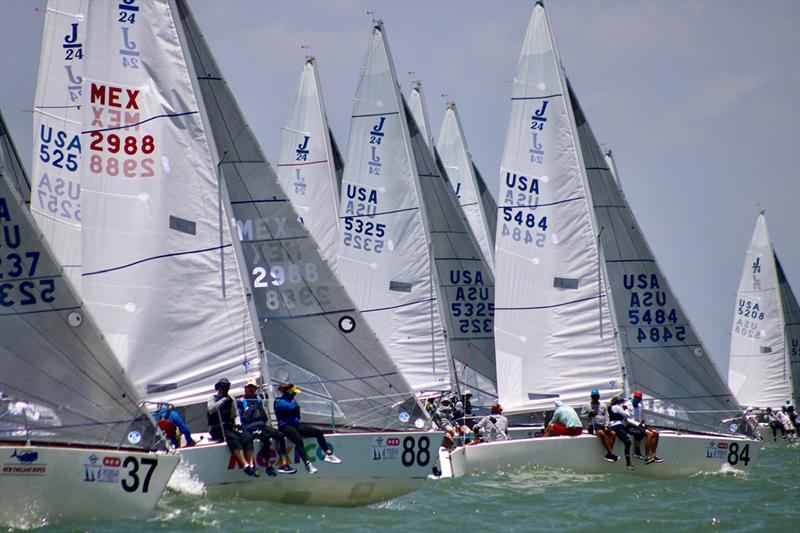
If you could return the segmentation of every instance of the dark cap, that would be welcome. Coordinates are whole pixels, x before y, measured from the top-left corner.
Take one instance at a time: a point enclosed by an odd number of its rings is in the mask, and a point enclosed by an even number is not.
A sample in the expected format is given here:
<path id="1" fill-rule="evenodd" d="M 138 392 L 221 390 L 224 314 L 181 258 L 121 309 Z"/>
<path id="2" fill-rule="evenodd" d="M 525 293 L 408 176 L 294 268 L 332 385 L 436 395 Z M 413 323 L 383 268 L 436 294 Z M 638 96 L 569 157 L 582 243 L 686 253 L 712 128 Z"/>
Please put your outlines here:
<path id="1" fill-rule="evenodd" d="M 215 390 L 219 390 L 225 388 L 229 388 L 231 383 L 228 379 L 224 378 L 222 378 L 214 386 Z"/>

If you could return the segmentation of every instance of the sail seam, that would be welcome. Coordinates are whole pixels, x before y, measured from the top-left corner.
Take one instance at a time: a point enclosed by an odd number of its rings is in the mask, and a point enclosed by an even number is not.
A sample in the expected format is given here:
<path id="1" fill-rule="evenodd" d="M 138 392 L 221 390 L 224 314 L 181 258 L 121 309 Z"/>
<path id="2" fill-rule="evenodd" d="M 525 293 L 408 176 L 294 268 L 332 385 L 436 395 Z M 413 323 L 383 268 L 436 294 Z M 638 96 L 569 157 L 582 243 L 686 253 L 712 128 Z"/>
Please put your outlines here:
<path id="1" fill-rule="evenodd" d="M 589 297 L 562 303 L 545 306 L 516 307 L 495 307 L 496 311 L 502 310 L 504 311 L 527 310 L 550 309 L 574 304 L 592 300 L 600 298 L 603 295 L 597 295 Z"/>

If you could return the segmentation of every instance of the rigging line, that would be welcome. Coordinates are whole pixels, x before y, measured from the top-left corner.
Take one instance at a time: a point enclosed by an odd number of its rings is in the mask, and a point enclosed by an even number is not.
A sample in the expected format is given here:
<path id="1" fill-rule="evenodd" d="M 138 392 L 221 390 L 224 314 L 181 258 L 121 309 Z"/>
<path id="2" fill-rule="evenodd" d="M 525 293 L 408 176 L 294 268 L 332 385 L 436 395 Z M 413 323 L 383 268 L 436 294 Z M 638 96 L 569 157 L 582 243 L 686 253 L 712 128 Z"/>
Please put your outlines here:
<path id="1" fill-rule="evenodd" d="M 536 100 L 540 100 L 548 98 L 562 97 L 564 93 L 559 93 L 543 96 L 536 96 L 516 97 L 512 97 L 511 100 L 513 101 Z"/>
<path id="2" fill-rule="evenodd" d="M 0 317 L 7 316 L 17 316 L 37 314 L 51 312 L 60 312 L 65 311 L 80 310 L 82 306 L 71 306 L 73 307 L 53 308 L 30 311 L 4 313 L 0 313 Z"/>
<path id="3" fill-rule="evenodd" d="M 323 359 L 329 361 L 334 368 L 352 375 L 350 369 L 342 362 L 329 355 L 331 349 L 322 349 L 313 344 L 310 340 L 291 329 L 282 322 L 278 322 L 277 325 L 283 328 L 294 336 L 301 342 L 320 354 L 321 354 Z M 351 342 L 347 337 L 339 336 L 345 343 L 349 344 L 353 352 L 357 353 L 360 357 L 361 361 L 366 361 L 368 367 L 373 369 L 377 374 L 381 373 L 377 366 L 364 356 Z M 377 385 L 372 385 L 364 383 L 368 388 L 380 391 Z M 345 388 L 356 396 L 358 393 L 355 389 Z M 307 371 L 306 369 L 295 362 L 289 362 L 292 364 Z M 336 326 L 334 326 L 328 322 L 331 328 Z M 317 373 L 311 372 L 319 377 Z"/>
<path id="4" fill-rule="evenodd" d="M 496 311 L 502 310 L 503 311 L 534 310 L 548 309 L 561 307 L 592 300 L 596 299 L 600 297 L 599 295 L 592 296 L 567 302 L 544 306 L 516 307 L 495 307 Z"/>
<path id="5" fill-rule="evenodd" d="M 124 269 L 143 263 L 155 260 L 186 255 L 190 255 L 220 250 L 232 246 L 231 244 L 225 244 L 225 245 L 206 248 L 202 249 L 179 252 L 169 253 L 142 259 L 134 262 L 119 266 L 81 274 L 81 276 L 91 276 Z"/>
<path id="6" fill-rule="evenodd" d="M 315 317 L 332 315 L 344 313 L 353 313 L 358 311 L 354 306 L 350 308 L 333 310 L 327 311 L 322 311 L 314 313 L 308 313 L 299 315 L 279 316 L 274 316 L 266 318 L 266 320 L 273 321 L 283 321 L 287 320 L 308 318 Z"/>
<path id="7" fill-rule="evenodd" d="M 266 203 L 284 203 L 290 201 L 284 197 L 283 199 L 279 198 L 274 198 L 272 199 L 267 199 L 255 200 L 257 199 L 244 200 L 230 201 L 231 205 L 251 204 Z"/>
<path id="8" fill-rule="evenodd" d="M 65 412 L 82 419 L 91 420 L 88 415 L 82 413 L 88 407 L 97 407 L 103 405 L 93 401 L 89 397 L 83 396 L 83 391 L 73 387 L 59 378 L 47 373 L 35 364 L 20 358 L 18 365 L 24 364 L 40 374 L 45 376 L 79 398 L 85 402 L 81 405 L 75 406 L 71 406 L 61 403 L 54 403 L 54 401 L 46 398 L 28 390 L 18 390 L 14 384 L 8 383 L 4 384 L 6 388 L 5 392 L 22 399 L 35 401 L 49 407 L 55 407 L 58 412 Z M 115 397 L 109 393 L 95 380 L 89 376 L 89 381 L 94 383 L 101 390 L 107 394 L 109 398 L 114 399 Z M 124 404 L 118 403 L 120 410 L 126 410 Z M 112 413 L 112 410 L 107 409 L 103 409 L 105 412 Z M 128 407 L 132 407 L 136 404 L 132 404 Z"/>
<path id="9" fill-rule="evenodd" d="M 308 162 L 298 163 L 290 163 L 278 164 L 275 166 L 280 167 L 293 167 L 300 166 L 313 165 L 322 163 L 326 163 L 329 161 L 326 159 L 322 160 L 320 160 Z"/>
<path id="10" fill-rule="evenodd" d="M 174 113 L 169 113 L 157 115 L 136 123 L 126 124 L 112 127 L 90 130 L 81 131 L 81 134 L 87 134 L 118 130 L 123 129 L 129 129 L 160 118 L 174 118 L 191 115 L 200 113 L 197 111 L 186 111 L 188 112 Z"/>
<path id="11" fill-rule="evenodd" d="M 399 375 L 398 371 L 391 372 L 371 375 L 363 376 L 354 376 L 349 378 L 329 379 L 324 379 L 320 377 L 318 381 L 305 382 L 306 385 L 311 385 L 318 383 L 322 384 L 331 383 L 338 383 L 352 381 L 361 381 L 371 379 L 380 378 Z M 297 382 L 298 385 L 302 385 L 302 382 Z"/>
<path id="12" fill-rule="evenodd" d="M 412 207 L 408 208 L 397 209 L 390 211 L 378 212 L 370 214 L 354 215 L 347 215 L 339 216 L 339 219 L 353 218 L 370 217 L 392 214 L 411 211 L 415 211 L 419 210 L 419 207 Z"/>
<path id="13" fill-rule="evenodd" d="M 398 110 L 394 112 L 379 113 L 371 114 L 351 115 L 351 119 L 354 118 L 365 118 L 378 116 L 382 116 L 399 115 L 399 114 Z"/>
<path id="14" fill-rule="evenodd" d="M 418 304 L 423 303 L 436 301 L 437 297 L 429 298 L 406 303 L 393 306 L 386 307 L 361 310 L 361 313 L 364 314 L 371 312 L 376 312 L 400 308 Z"/>
<path id="15" fill-rule="evenodd" d="M 571 198 L 554 202 L 546 203 L 539 203 L 531 205 L 498 205 L 497 210 L 510 209 L 535 208 L 554 206 L 561 204 L 573 202 L 583 200 L 585 200 L 585 196 L 581 196 L 579 197 Z"/>
<path id="16" fill-rule="evenodd" d="M 668 375 L 662 372 L 646 358 L 640 356 L 633 350 L 629 349 L 632 356 L 642 361 L 642 363 L 647 365 L 658 374 L 670 382 L 673 389 L 684 390 L 688 390 L 684 383 L 677 381 Z M 704 389 L 702 381 L 695 377 L 695 374 L 688 369 L 681 363 L 680 359 L 677 359 L 678 364 L 686 375 L 693 377 L 694 385 Z M 637 381 L 634 375 L 634 381 Z"/>

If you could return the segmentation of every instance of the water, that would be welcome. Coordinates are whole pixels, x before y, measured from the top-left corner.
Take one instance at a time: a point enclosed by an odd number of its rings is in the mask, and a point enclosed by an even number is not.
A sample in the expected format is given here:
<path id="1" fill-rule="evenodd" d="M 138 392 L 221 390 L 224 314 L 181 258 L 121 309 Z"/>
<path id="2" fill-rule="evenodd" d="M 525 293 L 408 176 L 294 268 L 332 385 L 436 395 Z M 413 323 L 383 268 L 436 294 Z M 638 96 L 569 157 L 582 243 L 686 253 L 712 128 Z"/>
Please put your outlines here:
<path id="1" fill-rule="evenodd" d="M 797 497 L 800 486 L 800 446 L 765 447 L 748 477 L 727 473 L 700 475 L 688 479 L 667 481 L 646 479 L 625 475 L 583 475 L 531 468 L 504 475 L 488 475 L 428 482 L 421 490 L 389 502 L 353 509 L 304 507 L 232 499 L 210 500 L 200 495 L 199 487 L 186 480 L 179 481 L 182 492 L 171 490 L 164 495 L 153 517 L 147 521 L 95 522 L 43 528 L 37 531 L 82 531 L 120 533 L 162 531 L 189 532 L 225 529 L 239 533 L 273 531 L 340 532 L 479 531 L 579 531 L 593 530 L 616 531 L 718 531 L 722 532 L 797 531 L 800 514 Z"/>

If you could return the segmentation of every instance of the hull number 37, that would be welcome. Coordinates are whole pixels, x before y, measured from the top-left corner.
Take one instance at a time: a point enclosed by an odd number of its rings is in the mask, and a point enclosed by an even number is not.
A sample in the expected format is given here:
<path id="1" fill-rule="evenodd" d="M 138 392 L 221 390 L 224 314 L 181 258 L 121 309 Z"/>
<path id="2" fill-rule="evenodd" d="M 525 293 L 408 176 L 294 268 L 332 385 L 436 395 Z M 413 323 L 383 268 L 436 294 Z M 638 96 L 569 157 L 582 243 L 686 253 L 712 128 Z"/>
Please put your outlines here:
<path id="1" fill-rule="evenodd" d="M 157 466 L 157 459 L 144 457 L 139 460 L 134 456 L 129 456 L 124 459 L 122 466 L 126 471 L 127 477 L 123 477 L 121 481 L 122 488 L 127 492 L 133 493 L 139 490 L 143 493 L 148 493 L 151 478 Z"/>

